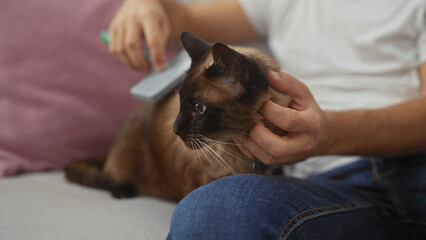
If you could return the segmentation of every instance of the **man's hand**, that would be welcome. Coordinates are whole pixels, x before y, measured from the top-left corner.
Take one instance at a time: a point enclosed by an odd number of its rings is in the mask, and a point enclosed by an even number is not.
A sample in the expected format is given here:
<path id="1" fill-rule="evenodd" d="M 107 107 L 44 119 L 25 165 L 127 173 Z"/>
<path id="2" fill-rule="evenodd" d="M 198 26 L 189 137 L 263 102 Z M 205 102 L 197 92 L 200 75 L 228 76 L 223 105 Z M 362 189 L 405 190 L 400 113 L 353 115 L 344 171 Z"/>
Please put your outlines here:
<path id="1" fill-rule="evenodd" d="M 150 68 L 147 60 L 143 55 L 141 43 L 141 37 L 143 36 L 146 42 L 154 67 L 158 71 L 164 70 L 166 63 L 165 48 L 170 36 L 170 23 L 164 7 L 160 0 L 125 0 L 109 26 L 110 40 L 109 50 L 123 63 L 137 70 L 146 70 Z"/>
<path id="2" fill-rule="evenodd" d="M 330 154 L 336 155 L 394 156 L 423 153 L 426 151 L 426 107 L 426 62 L 419 67 L 419 75 L 423 84 L 422 94 L 416 98 L 408 101 L 382 108 L 374 109 L 360 109 L 341 111 L 322 111 L 305 85 L 292 77 L 284 73 L 274 74 L 269 74 L 269 79 L 272 87 L 288 94 L 294 99 L 289 108 L 284 108 L 270 101 L 265 103 L 262 110 L 263 116 L 280 128 L 289 132 L 287 136 L 280 137 L 274 134 L 261 123 L 257 124 L 252 130 L 248 139 L 244 143 L 246 147 L 240 147 L 242 151 L 251 158 L 256 158 L 267 165 L 284 164 L 297 162 L 313 156 Z"/>
<path id="3" fill-rule="evenodd" d="M 123 63 L 137 70 L 146 70 L 150 67 L 142 52 L 140 39 L 142 35 L 146 41 L 154 68 L 158 71 L 164 69 L 166 65 L 166 58 L 165 53 L 166 45 L 169 39 L 178 39 L 183 31 L 189 31 L 209 41 L 246 41 L 259 39 L 259 37 L 252 28 L 237 0 L 219 1 L 197 2 L 189 4 L 182 4 L 176 1 L 148 0 L 124 0 L 121 6 L 109 27 L 110 37 L 110 43 L 109 50 Z"/>
<path id="4" fill-rule="evenodd" d="M 288 132 L 288 135 L 280 137 L 273 133 L 260 122 L 251 130 L 249 138 L 242 144 L 246 145 L 241 150 L 251 158 L 255 158 L 268 165 L 279 165 L 293 163 L 304 160 L 311 156 L 319 154 L 325 146 L 327 133 L 329 129 L 324 113 L 319 107 L 306 85 L 287 74 L 272 72 L 268 75 L 271 86 L 277 90 L 290 95 L 293 99 L 290 108 L 283 107 L 269 100 L 264 105 L 262 109 L 262 114 L 265 119 L 270 121 L 278 127 Z"/>

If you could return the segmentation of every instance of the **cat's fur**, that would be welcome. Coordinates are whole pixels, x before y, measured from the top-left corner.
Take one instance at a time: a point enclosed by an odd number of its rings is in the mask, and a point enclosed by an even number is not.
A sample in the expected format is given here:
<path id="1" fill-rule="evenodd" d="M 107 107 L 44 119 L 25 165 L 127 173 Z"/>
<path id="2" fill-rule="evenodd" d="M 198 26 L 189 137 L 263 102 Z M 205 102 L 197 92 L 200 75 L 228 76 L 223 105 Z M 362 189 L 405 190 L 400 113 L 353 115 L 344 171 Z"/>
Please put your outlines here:
<path id="1" fill-rule="evenodd" d="M 128 197 L 138 194 L 148 195 L 170 200 L 179 200 L 196 188 L 213 180 L 232 174 L 252 173 L 251 161 L 242 154 L 234 142 L 242 140 L 256 123 L 262 119 L 260 112 L 261 106 L 266 100 L 271 99 L 283 106 L 287 106 L 291 99 L 287 95 L 280 93 L 268 86 L 267 71 L 279 71 L 279 65 L 270 57 L 256 49 L 237 47 L 229 47 L 221 43 L 211 44 L 189 33 L 182 33 L 182 43 L 192 59 L 192 64 L 179 90 L 179 94 L 172 94 L 155 104 L 145 104 L 128 119 L 118 136 L 114 145 L 106 159 L 87 159 L 73 162 L 66 167 L 66 177 L 70 181 L 93 187 L 107 189 L 116 197 Z"/>

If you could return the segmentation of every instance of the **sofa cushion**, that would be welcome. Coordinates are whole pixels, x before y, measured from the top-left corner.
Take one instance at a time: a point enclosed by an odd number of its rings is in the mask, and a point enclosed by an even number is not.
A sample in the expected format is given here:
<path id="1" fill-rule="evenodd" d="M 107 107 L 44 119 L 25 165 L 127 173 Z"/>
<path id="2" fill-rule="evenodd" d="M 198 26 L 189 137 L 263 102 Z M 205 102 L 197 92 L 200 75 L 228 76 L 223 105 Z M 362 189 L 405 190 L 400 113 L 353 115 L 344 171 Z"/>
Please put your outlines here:
<path id="1" fill-rule="evenodd" d="M 129 88 L 147 73 L 133 71 L 121 64 L 110 54 L 98 37 L 99 32 L 108 26 L 121 1 L 111 0 L 84 0 L 66 1 L 44 0 L 21 0 L 17 1 L 1 1 L 0 6 L 0 83 L 0 176 L 9 175 L 22 172 L 61 168 L 72 159 L 90 156 L 105 155 L 111 144 L 114 135 L 130 111 L 136 108 L 140 103 L 129 95 Z"/>
<path id="2" fill-rule="evenodd" d="M 62 172 L 47 172 L 43 173 L 33 173 L 0 179 L 0 231 L 2 240 L 31 239 L 56 240 L 81 239 L 123 239 L 130 240 L 134 239 L 155 240 L 165 239 L 168 232 L 170 219 L 176 204 L 148 197 L 141 197 L 119 200 L 112 198 L 108 192 L 83 187 L 66 182 Z"/>

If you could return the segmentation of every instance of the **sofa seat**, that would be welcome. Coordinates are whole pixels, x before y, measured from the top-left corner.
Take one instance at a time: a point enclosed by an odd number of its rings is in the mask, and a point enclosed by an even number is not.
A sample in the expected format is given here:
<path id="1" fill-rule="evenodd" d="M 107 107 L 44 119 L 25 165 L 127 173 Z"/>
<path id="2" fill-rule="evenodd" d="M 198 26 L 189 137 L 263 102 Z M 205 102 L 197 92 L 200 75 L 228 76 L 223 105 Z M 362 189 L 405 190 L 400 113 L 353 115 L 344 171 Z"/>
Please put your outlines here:
<path id="1" fill-rule="evenodd" d="M 148 197 L 141 197 L 119 200 L 112 198 L 108 192 L 84 187 L 67 182 L 62 171 L 53 171 L 19 175 L 17 176 L 0 179 L 0 235 L 2 240 L 30 239 L 55 240 L 79 239 L 96 240 L 138 239 L 151 240 L 165 239 L 167 235 L 171 216 L 176 204 Z"/>

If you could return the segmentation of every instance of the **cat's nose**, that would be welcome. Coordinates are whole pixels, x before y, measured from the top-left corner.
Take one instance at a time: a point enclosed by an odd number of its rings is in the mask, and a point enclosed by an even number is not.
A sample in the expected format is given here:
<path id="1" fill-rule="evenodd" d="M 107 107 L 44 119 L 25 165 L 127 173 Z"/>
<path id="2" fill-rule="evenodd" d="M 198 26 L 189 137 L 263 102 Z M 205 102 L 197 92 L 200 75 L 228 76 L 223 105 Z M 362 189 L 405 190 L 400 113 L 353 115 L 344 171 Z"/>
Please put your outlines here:
<path id="1" fill-rule="evenodd" d="M 174 126 L 173 131 L 174 129 L 174 133 L 177 135 L 180 135 L 182 132 L 183 131 L 176 126 Z"/>
<path id="2" fill-rule="evenodd" d="M 173 130 L 176 135 L 181 135 L 183 131 L 184 127 L 183 129 L 183 122 L 184 124 L 183 118 L 181 114 L 178 114 L 178 115 L 175 121 L 173 126 Z"/>

